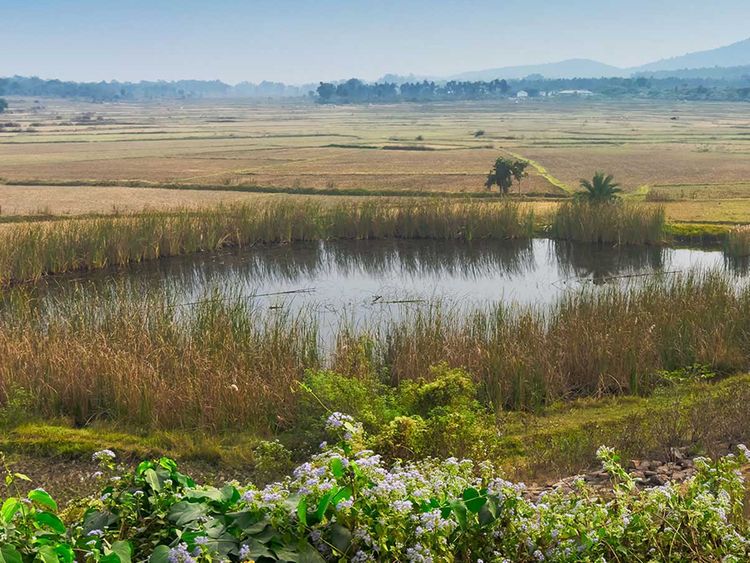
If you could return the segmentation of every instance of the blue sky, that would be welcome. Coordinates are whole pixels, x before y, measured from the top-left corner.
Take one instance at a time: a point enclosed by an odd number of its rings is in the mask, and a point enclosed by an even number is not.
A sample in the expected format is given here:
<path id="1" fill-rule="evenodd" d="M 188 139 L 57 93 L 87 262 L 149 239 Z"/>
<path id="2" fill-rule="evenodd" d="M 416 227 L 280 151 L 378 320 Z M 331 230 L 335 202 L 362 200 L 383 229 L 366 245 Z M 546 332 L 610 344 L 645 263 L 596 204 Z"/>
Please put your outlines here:
<path id="1" fill-rule="evenodd" d="M 619 66 L 633 66 L 656 59 L 724 45 L 750 37 L 750 0 L 304 0 L 117 0 L 0 0 L 0 77 L 16 74 L 76 80 L 220 79 L 229 82 L 271 80 L 300 83 L 353 77 L 374 79 L 386 73 L 440 75 L 509 65 L 551 62 L 568 58 L 591 58 Z"/>

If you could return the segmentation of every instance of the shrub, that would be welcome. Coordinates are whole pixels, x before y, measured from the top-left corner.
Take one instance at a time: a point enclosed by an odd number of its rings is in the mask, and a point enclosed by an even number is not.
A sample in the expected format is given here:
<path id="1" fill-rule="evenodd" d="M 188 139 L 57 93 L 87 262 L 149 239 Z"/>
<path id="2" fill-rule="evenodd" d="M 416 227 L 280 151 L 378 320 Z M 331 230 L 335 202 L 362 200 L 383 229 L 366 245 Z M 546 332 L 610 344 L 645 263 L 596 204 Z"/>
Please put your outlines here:
<path id="1" fill-rule="evenodd" d="M 610 448 L 600 448 L 597 455 L 613 483 L 609 495 L 594 494 L 580 479 L 571 492 L 557 490 L 532 501 L 522 485 L 503 480 L 489 464 L 477 465 L 468 460 L 430 460 L 386 466 L 373 452 L 356 449 L 359 429 L 353 420 L 335 412 L 328 426 L 346 438 L 316 455 L 295 470 L 294 476 L 259 489 L 252 485 L 198 486 L 169 459 L 143 462 L 131 473 L 114 467 L 112 451 L 95 453 L 115 480 L 104 478 L 98 496 L 79 501 L 77 510 L 67 514 L 65 524 L 54 500 L 40 488 L 23 498 L 11 495 L 3 502 L 0 521 L 0 552 L 5 561 L 101 561 L 117 563 L 149 559 L 152 563 L 217 561 L 356 561 L 543 561 L 563 562 L 612 560 L 629 561 L 746 561 L 750 553 L 747 523 L 743 515 L 743 480 L 739 465 L 749 462 L 747 448 L 716 461 L 696 459 L 696 475 L 683 484 L 670 483 L 656 488 L 639 490 Z M 18 477 L 8 473 L 10 485 Z"/>

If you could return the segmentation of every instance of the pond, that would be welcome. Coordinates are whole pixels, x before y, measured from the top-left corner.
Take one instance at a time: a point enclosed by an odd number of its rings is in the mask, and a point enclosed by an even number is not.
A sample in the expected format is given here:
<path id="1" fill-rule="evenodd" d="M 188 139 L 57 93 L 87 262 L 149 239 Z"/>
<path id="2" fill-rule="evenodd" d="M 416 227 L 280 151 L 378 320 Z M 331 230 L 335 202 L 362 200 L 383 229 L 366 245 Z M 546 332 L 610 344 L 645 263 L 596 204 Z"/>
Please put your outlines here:
<path id="1" fill-rule="evenodd" d="M 284 246 L 258 247 L 228 252 L 172 258 L 78 276 L 51 277 L 40 289 L 43 297 L 60 296 L 74 288 L 78 291 L 105 290 L 123 282 L 136 291 L 171 290 L 180 304 L 192 304 L 212 290 L 249 300 L 262 309 L 288 311 L 310 310 L 333 323 L 343 314 L 357 321 L 367 321 L 373 316 L 391 316 L 404 309 L 437 300 L 459 307 L 476 307 L 498 302 L 541 305 L 551 303 L 565 292 L 601 285 L 638 283 L 650 276 L 688 271 L 692 269 L 729 269 L 744 276 L 747 271 L 728 264 L 720 251 L 675 248 L 629 247 L 616 248 L 555 242 L 544 238 L 527 241 L 481 241 L 472 243 L 451 241 L 349 241 L 302 243 Z"/>

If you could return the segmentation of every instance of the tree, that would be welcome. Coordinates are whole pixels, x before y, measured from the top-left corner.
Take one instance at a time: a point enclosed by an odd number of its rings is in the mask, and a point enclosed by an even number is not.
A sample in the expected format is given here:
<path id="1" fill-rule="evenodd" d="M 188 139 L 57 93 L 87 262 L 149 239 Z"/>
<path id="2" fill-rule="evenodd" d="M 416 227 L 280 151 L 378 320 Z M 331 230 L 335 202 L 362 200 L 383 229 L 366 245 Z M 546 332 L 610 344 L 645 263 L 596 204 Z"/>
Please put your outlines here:
<path id="1" fill-rule="evenodd" d="M 513 177 L 518 183 L 519 193 L 519 197 L 521 194 L 521 183 L 522 179 L 528 176 L 526 169 L 529 164 L 527 161 L 519 160 L 515 160 L 511 166 L 511 172 Z"/>
<path id="2" fill-rule="evenodd" d="M 525 170 L 528 165 L 528 162 L 520 160 L 501 158 L 497 159 L 486 180 L 485 187 L 489 189 L 496 185 L 499 187 L 502 193 L 507 194 L 514 180 L 518 181 L 519 185 L 519 194 L 520 192 L 520 183 L 523 178 L 527 176 Z"/>
<path id="3" fill-rule="evenodd" d="M 334 95 L 336 91 L 336 87 L 334 84 L 321 82 L 317 89 L 318 96 L 322 102 L 328 102 Z"/>
<path id="4" fill-rule="evenodd" d="M 493 167 L 489 173 L 485 183 L 486 189 L 491 189 L 494 185 L 498 186 L 503 194 L 507 194 L 512 185 L 513 179 L 511 164 L 511 161 L 503 158 L 497 158 Z"/>
<path id="5" fill-rule="evenodd" d="M 604 172 L 596 172 L 592 180 L 581 179 L 580 185 L 586 191 L 580 192 L 575 196 L 579 199 L 594 203 L 610 202 L 618 198 L 618 194 L 622 192 L 618 184 L 613 181 L 613 175 L 604 175 Z"/>
<path id="6" fill-rule="evenodd" d="M 0 98 L 0 113 L 2 113 L 8 106 L 8 104 L 6 100 L 2 98 Z"/>

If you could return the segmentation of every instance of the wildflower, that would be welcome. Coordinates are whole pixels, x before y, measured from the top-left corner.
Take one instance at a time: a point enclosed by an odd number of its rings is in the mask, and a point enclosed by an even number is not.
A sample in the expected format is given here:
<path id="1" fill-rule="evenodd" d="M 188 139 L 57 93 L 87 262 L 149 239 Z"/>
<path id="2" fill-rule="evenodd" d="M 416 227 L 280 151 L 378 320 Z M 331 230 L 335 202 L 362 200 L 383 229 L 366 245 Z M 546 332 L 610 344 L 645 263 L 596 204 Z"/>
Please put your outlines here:
<path id="1" fill-rule="evenodd" d="M 347 423 L 352 425 L 354 422 L 353 418 L 348 415 L 343 414 L 339 412 L 333 412 L 328 418 L 326 422 L 326 429 L 333 430 L 341 428 Z"/>
<path id="2" fill-rule="evenodd" d="M 209 538 L 205 536 L 200 536 L 195 538 L 194 543 L 197 545 L 205 545 L 209 542 Z"/>
<path id="3" fill-rule="evenodd" d="M 169 563 L 195 563 L 195 560 L 192 555 L 188 552 L 186 543 L 180 543 L 177 547 L 170 549 L 167 558 Z"/>
<path id="4" fill-rule="evenodd" d="M 248 561 L 250 558 L 250 549 L 249 545 L 245 544 L 243 544 L 240 549 L 239 554 L 239 558 L 241 562 Z"/>
<path id="5" fill-rule="evenodd" d="M 272 491 L 264 491 L 261 495 L 262 502 L 270 504 L 281 501 L 283 497 L 280 492 Z"/>
<path id="6" fill-rule="evenodd" d="M 397 500 L 392 503 L 392 506 L 396 512 L 402 513 L 402 514 L 410 512 L 413 508 L 412 502 L 408 500 Z"/>
<path id="7" fill-rule="evenodd" d="M 97 462 L 114 460 L 116 456 L 114 452 L 108 449 L 104 449 L 96 452 L 92 455 L 92 459 Z"/>
<path id="8" fill-rule="evenodd" d="M 104 536 L 104 532 L 100 529 L 92 529 L 94 530 L 90 530 L 87 534 L 87 536 L 95 536 L 102 537 Z"/>
<path id="9" fill-rule="evenodd" d="M 345 510 L 352 508 L 354 504 L 354 500 L 350 498 L 351 499 L 346 499 L 339 502 L 336 506 L 336 510 L 340 511 Z"/>

